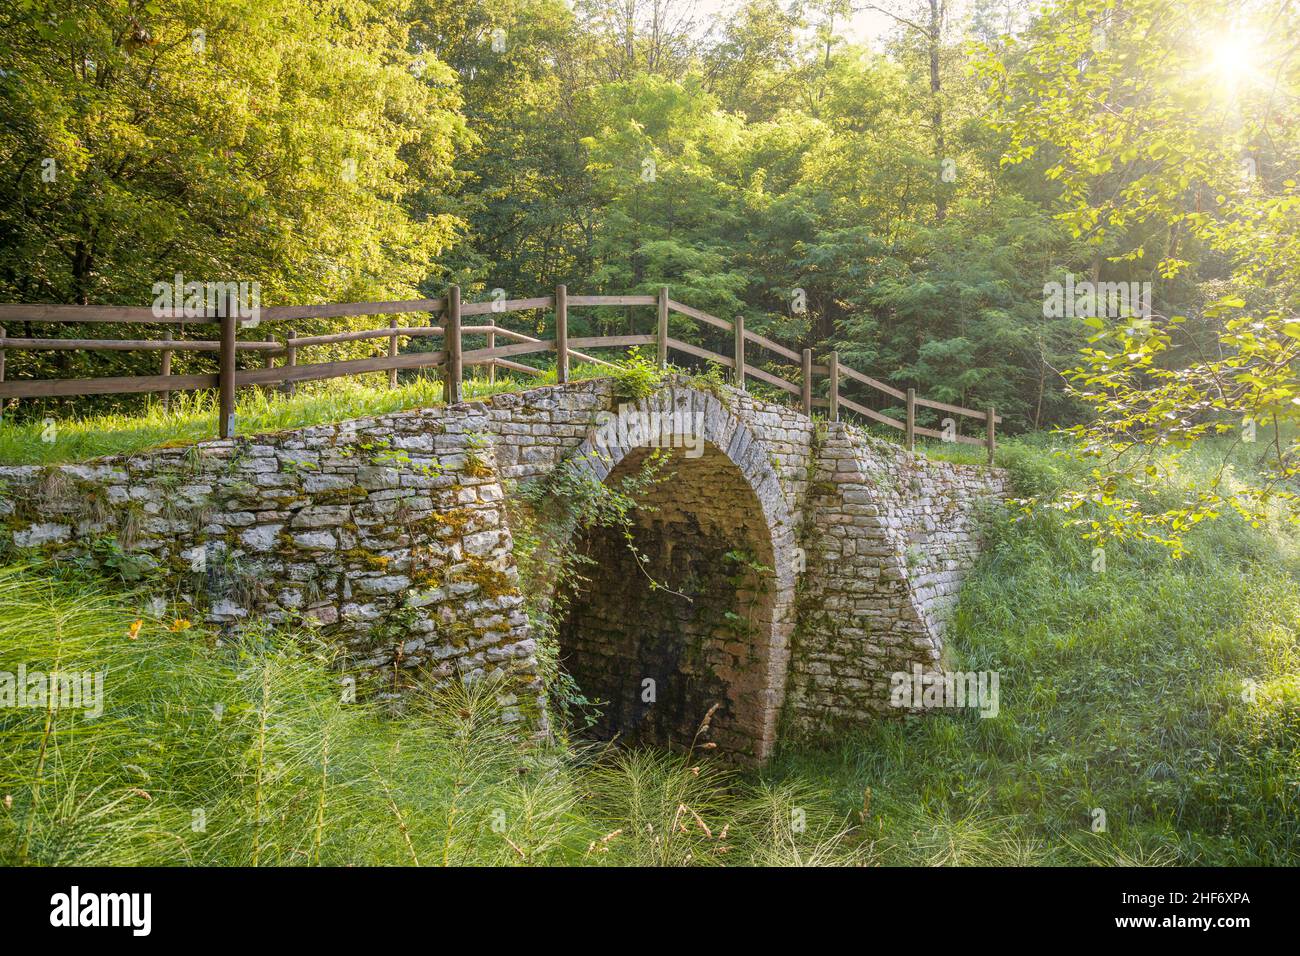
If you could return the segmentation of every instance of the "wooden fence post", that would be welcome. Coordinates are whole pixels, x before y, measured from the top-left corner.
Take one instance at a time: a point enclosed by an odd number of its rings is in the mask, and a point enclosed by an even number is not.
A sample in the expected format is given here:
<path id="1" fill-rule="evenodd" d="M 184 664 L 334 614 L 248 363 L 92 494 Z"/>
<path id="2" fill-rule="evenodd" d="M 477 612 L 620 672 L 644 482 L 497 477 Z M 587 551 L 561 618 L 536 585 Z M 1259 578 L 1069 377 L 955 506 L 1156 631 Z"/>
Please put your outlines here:
<path id="1" fill-rule="evenodd" d="M 0 383 L 4 383 L 5 371 L 5 361 L 6 351 L 3 347 L 3 341 L 6 334 L 4 325 L 0 325 Z M 0 396 L 0 423 L 2 423 L 6 403 L 6 399 Z"/>
<path id="2" fill-rule="evenodd" d="M 292 328 L 286 329 L 286 351 L 285 368 L 292 368 L 296 366 L 297 362 L 297 347 L 292 344 L 296 336 L 296 331 Z M 283 384 L 283 392 L 288 396 L 294 396 L 296 389 L 296 383 L 292 381 L 288 381 Z"/>
<path id="3" fill-rule="evenodd" d="M 236 364 L 237 304 L 234 293 L 229 293 L 224 299 L 224 308 L 219 308 L 220 330 L 219 375 L 219 436 L 224 439 L 233 437 L 235 430 Z"/>
<path id="4" fill-rule="evenodd" d="M 447 315 L 444 333 L 445 364 L 444 393 L 446 404 L 456 404 L 462 400 L 462 348 L 461 325 L 461 294 L 458 284 L 449 287 L 447 302 Z"/>
<path id="5" fill-rule="evenodd" d="M 734 319 L 734 328 L 735 338 L 734 342 L 735 380 L 736 387 L 745 390 L 745 352 L 744 319 L 742 314 L 737 314 Z"/>
<path id="6" fill-rule="evenodd" d="M 669 306 L 669 290 L 667 286 L 662 286 L 659 291 L 657 306 L 657 327 L 656 334 L 657 356 L 657 363 L 660 370 L 665 370 L 667 366 L 668 332 Z"/>
<path id="7" fill-rule="evenodd" d="M 172 373 L 172 366 L 173 350 L 166 349 L 161 352 L 160 374 L 164 376 L 169 377 Z M 162 393 L 162 403 L 165 411 L 169 409 L 171 390 L 164 390 Z M 172 330 L 169 327 L 164 334 L 165 341 L 170 342 L 174 339 Z"/>
<path id="8" fill-rule="evenodd" d="M 389 358 L 395 358 L 398 353 L 398 336 L 396 332 L 398 325 L 398 320 L 390 317 L 389 324 L 390 329 L 393 330 L 389 337 L 388 354 Z M 397 386 L 397 368 L 390 368 L 388 371 L 388 387 L 391 389 Z"/>
<path id="9" fill-rule="evenodd" d="M 489 318 L 489 330 L 486 334 L 486 346 L 489 351 L 494 351 L 496 338 L 496 334 L 494 330 L 496 326 L 495 317 Z M 487 369 L 488 384 L 495 384 L 495 379 L 496 361 L 494 357 L 488 364 Z"/>
<path id="10" fill-rule="evenodd" d="M 801 394 L 803 414 L 809 418 L 812 414 L 812 401 L 813 397 L 812 386 L 812 350 L 805 347 L 802 351 L 802 390 Z"/>
<path id="11" fill-rule="evenodd" d="M 906 413 L 905 436 L 905 446 L 908 451 L 914 451 L 915 443 L 915 388 L 908 388 L 906 392 Z"/>
<path id="12" fill-rule="evenodd" d="M 833 422 L 839 422 L 839 360 L 837 351 L 832 351 L 829 356 L 829 420 Z"/>
<path id="13" fill-rule="evenodd" d="M 994 406 L 990 405 L 987 410 L 986 425 L 986 443 L 988 455 L 988 464 L 993 465 L 996 444 L 995 433 L 995 420 L 996 418 Z"/>
<path id="14" fill-rule="evenodd" d="M 556 380 L 558 384 L 564 384 L 568 382 L 569 376 L 569 362 L 567 316 L 567 289 L 565 285 L 556 285 L 555 296 L 555 343 L 557 355 L 556 366 Z"/>

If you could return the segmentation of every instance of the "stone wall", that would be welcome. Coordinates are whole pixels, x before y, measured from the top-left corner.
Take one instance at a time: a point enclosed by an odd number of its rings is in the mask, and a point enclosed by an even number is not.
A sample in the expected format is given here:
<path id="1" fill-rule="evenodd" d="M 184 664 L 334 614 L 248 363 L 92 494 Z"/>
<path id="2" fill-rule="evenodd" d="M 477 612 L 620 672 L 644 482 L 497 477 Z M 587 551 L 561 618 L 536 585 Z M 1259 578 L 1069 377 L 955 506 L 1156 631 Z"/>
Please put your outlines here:
<path id="1" fill-rule="evenodd" d="M 533 641 L 527 630 L 491 439 L 448 426 L 445 409 L 433 409 L 100 460 L 90 465 L 0 468 L 0 515 L 18 548 L 37 548 L 55 557 L 74 557 L 110 536 L 127 553 L 160 572 L 161 585 L 185 603 L 203 609 L 211 623 L 232 624 L 254 616 L 273 622 L 300 620 L 321 628 L 340 649 L 342 667 L 360 673 L 372 694 L 391 695 L 409 687 L 417 670 L 437 681 L 490 675 L 509 678 L 501 696 L 510 719 L 539 702 Z"/>
<path id="2" fill-rule="evenodd" d="M 815 518 L 804 527 L 808 564 L 800 596 L 799 621 L 789 683 L 788 716 L 795 727 L 822 730 L 889 712 L 889 676 L 910 669 L 915 662 L 931 670 L 942 661 L 944 623 L 957 598 L 962 579 L 980 552 L 977 519 L 980 503 L 1003 496 L 1006 476 L 998 470 L 929 460 L 842 423 L 828 425 L 818 453 L 807 508 Z"/>
<path id="3" fill-rule="evenodd" d="M 543 709 L 534 642 L 524 610 L 505 500 L 514 482 L 543 477 L 567 459 L 599 481 L 632 467 L 643 450 L 603 439 L 604 422 L 621 403 L 610 379 L 534 389 L 471 402 L 65 466 L 0 468 L 0 527 L 16 546 L 71 558 L 112 537 L 123 551 L 154 563 L 167 587 L 223 625 L 255 618 L 311 621 L 340 647 L 343 665 L 359 673 L 373 694 L 396 695 L 426 672 L 433 681 L 496 676 L 509 718 Z M 601 591 L 587 597 L 567 642 L 573 666 L 615 702 L 609 726 L 645 725 L 647 739 L 679 742 L 706 706 L 720 704 L 713 732 L 719 747 L 762 760 L 773 748 L 783 708 L 797 728 L 817 728 L 887 710 L 889 672 L 940 660 L 943 620 L 979 547 L 972 518 L 978 501 L 1001 493 L 1000 473 L 924 460 L 842 424 L 816 425 L 797 412 L 731 388 L 702 390 L 678 379 L 624 411 L 677 415 L 698 424 L 705 455 L 680 463 L 680 473 L 637 518 L 635 539 L 658 575 L 699 604 L 649 589 L 606 540 L 584 543 L 602 555 Z M 749 552 L 765 570 L 752 583 L 736 584 L 726 553 Z M 653 715 L 637 712 L 640 679 L 658 674 L 664 684 Z"/>

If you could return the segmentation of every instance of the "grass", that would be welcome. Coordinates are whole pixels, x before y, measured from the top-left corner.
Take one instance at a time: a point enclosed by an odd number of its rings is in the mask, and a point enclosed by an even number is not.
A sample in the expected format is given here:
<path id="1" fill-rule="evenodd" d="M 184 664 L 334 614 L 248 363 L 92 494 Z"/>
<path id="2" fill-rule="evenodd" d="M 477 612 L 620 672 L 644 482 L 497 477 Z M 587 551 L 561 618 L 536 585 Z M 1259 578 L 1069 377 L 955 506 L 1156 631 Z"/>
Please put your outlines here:
<path id="1" fill-rule="evenodd" d="M 104 672 L 104 713 L 92 719 L 75 710 L 44 706 L 0 709 L 0 864 L 7 865 L 338 865 L 709 864 L 740 862 L 854 862 L 858 852 L 816 826 L 799 832 L 789 801 L 807 799 L 795 789 L 753 785 L 679 755 L 548 746 L 521 739 L 495 719 L 495 703 L 485 689 L 463 689 L 415 700 L 410 715 L 393 721 L 364 704 L 346 703 L 325 651 L 308 634 L 249 630 L 235 643 L 220 644 L 209 630 L 176 624 L 180 608 L 138 617 L 131 598 L 76 574 L 10 566 L 0 574 L 0 670 Z"/>
<path id="2" fill-rule="evenodd" d="M 949 669 L 999 672 L 1001 713 L 995 719 L 941 712 L 850 732 L 826 748 L 786 745 L 768 773 L 777 781 L 818 781 L 841 813 L 858 811 L 863 835 L 881 856 L 895 863 L 1292 865 L 1300 852 L 1300 593 L 1295 533 L 1282 522 L 1257 529 L 1229 516 L 1198 529 L 1189 540 L 1190 556 L 1176 562 L 1155 546 L 1107 544 L 1105 572 L 1093 571 L 1095 554 L 1054 512 L 994 521 L 984 558 L 966 583 L 949 638 Z M 1079 466 L 1054 459 L 1034 442 L 1009 443 L 1002 457 L 1023 495 L 1068 485 Z M 1217 449 L 1207 449 L 1174 471 L 1173 485 L 1202 482 Z"/>
<path id="3" fill-rule="evenodd" d="M 151 397 L 143 410 L 135 413 L 109 413 L 78 417 L 45 416 L 38 410 L 24 409 L 24 421 L 14 422 L 9 414 L 0 425 L 0 465 L 53 464 L 84 461 L 101 456 L 130 454 L 165 445 L 187 444 L 217 436 L 217 397 L 211 390 L 174 394 L 168 409 Z M 247 388 L 239 392 L 236 410 L 236 434 L 257 434 L 443 404 L 442 382 L 434 377 L 412 377 L 389 389 L 384 374 L 300 384 L 292 397 L 271 389 Z M 540 377 L 520 379 L 499 371 L 494 384 L 483 378 L 465 378 L 462 396 L 471 401 L 556 381 L 553 368 Z M 571 379 L 595 378 L 605 372 L 598 366 L 582 363 L 571 368 Z"/>
<path id="4" fill-rule="evenodd" d="M 987 720 L 968 710 L 883 722 L 818 739 L 787 739 L 764 771 L 737 775 L 705 759 L 646 750 L 615 750 L 520 740 L 493 720 L 493 700 L 474 688 L 421 697 L 400 721 L 344 699 L 327 649 L 308 632 L 250 629 L 234 644 L 203 628 L 173 624 L 186 608 L 147 613 L 148 589 L 126 592 L 83 570 L 47 566 L 0 569 L 0 671 L 104 671 L 105 713 L 96 719 L 49 707 L 0 709 L 0 864 L 63 864 L 904 865 L 1140 864 L 1291 865 L 1300 853 L 1300 552 L 1294 530 L 1279 522 L 1255 529 L 1230 516 L 1197 528 L 1181 561 L 1147 544 L 1107 544 L 1105 572 L 1094 571 L 1094 553 L 1057 512 L 991 516 L 987 552 L 968 579 L 948 640 L 950 669 L 999 672 L 1000 714 Z M 1009 442 L 999 454 L 1021 494 L 1050 494 L 1076 481 L 1081 467 L 1052 457 L 1040 441 Z M 1162 495 L 1202 483 L 1212 450 L 1175 468 Z"/>

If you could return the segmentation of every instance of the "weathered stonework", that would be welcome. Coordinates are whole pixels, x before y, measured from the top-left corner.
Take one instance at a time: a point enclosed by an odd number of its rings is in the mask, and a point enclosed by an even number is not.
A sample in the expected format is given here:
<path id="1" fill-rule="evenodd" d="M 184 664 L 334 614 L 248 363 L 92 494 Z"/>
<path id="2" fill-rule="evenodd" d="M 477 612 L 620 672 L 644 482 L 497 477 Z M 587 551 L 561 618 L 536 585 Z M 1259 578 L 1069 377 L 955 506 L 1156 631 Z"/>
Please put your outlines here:
<path id="1" fill-rule="evenodd" d="M 591 562 L 582 568 L 588 581 L 575 597 L 560 628 L 561 654 L 586 695 L 610 702 L 596 728 L 605 737 L 662 745 L 691 746 L 703 717 L 717 703 L 706 739 L 732 754 L 753 756 L 758 745 L 776 734 L 773 724 L 788 647 L 789 608 L 774 608 L 772 548 L 762 510 L 744 476 L 719 449 L 710 446 L 696 459 L 674 451 L 670 460 L 671 477 L 641 494 L 632 529 L 633 553 L 619 529 L 593 529 L 579 544 Z M 637 472 L 646 452 L 629 454 L 615 470 L 614 477 Z"/>
<path id="2" fill-rule="evenodd" d="M 437 680 L 492 676 L 511 678 L 502 694 L 508 717 L 520 716 L 519 694 L 538 695 L 533 641 L 528 632 L 490 441 L 443 428 L 441 408 L 100 460 L 88 465 L 0 468 L 0 520 L 10 526 L 17 547 L 40 547 L 53 556 L 74 556 L 96 538 L 114 535 L 124 551 L 147 558 L 181 594 L 183 601 L 205 609 L 209 622 L 231 624 L 255 615 L 273 622 L 299 619 L 319 625 L 340 648 L 342 666 L 364 675 L 373 694 L 390 695 L 404 690 L 417 670 Z"/>
<path id="3" fill-rule="evenodd" d="M 964 574 L 978 557 L 977 505 L 1002 496 L 1006 477 L 999 471 L 926 459 L 840 423 L 827 425 L 816 459 L 806 508 L 813 518 L 806 527 L 807 566 L 800 597 L 800 621 L 790 674 L 787 713 L 793 726 L 817 730 L 889 711 L 889 676 L 920 662 L 927 670 L 941 663 L 944 623 L 956 600 Z"/>
<path id="4" fill-rule="evenodd" d="M 514 482 L 546 476 L 566 459 L 601 481 L 635 470 L 646 450 L 607 446 L 594 428 L 598 415 L 619 406 L 612 381 L 600 380 L 499 395 L 487 400 L 49 468 L 0 466 L 0 522 L 16 546 L 64 556 L 82 553 L 95 538 L 114 535 L 124 550 L 147 556 L 216 623 L 250 618 L 313 620 L 342 650 L 342 665 L 364 675 L 374 693 L 397 694 L 420 672 L 435 680 L 501 678 L 501 700 L 511 720 L 544 710 L 533 641 L 524 612 L 505 500 Z M 760 761 L 772 751 L 783 711 L 795 728 L 815 729 L 887 711 L 889 672 L 940 660 L 943 620 L 978 549 L 972 516 L 977 502 L 1002 493 L 997 471 L 928 461 L 841 424 L 821 424 L 732 388 L 705 392 L 679 380 L 632 407 L 642 413 L 674 413 L 700 423 L 704 454 L 694 459 L 674 451 L 674 477 L 651 490 L 635 521 L 634 539 L 649 565 L 632 564 L 623 543 L 594 536 L 580 544 L 600 560 L 588 591 L 576 594 L 560 638 L 571 669 L 611 702 L 604 729 L 660 743 L 688 744 L 705 713 L 718 704 L 709 733 L 720 749 Z M 655 703 L 647 707 L 640 696 L 645 677 L 656 681 Z"/>

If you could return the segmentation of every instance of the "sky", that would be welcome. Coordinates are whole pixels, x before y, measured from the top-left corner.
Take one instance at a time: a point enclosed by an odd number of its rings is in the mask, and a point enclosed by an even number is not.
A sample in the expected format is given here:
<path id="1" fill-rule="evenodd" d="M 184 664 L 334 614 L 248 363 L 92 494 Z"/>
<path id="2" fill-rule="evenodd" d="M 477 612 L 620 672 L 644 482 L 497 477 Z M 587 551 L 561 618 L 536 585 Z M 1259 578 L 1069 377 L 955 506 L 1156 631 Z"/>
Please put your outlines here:
<path id="1" fill-rule="evenodd" d="M 838 34 L 853 43 L 873 43 L 886 33 L 894 22 L 887 16 L 875 11 L 865 10 L 854 15 L 853 19 L 842 29 L 837 30 Z M 740 0 L 696 0 L 702 23 L 715 23 L 725 19 L 731 11 L 740 6 Z"/>
<path id="2" fill-rule="evenodd" d="M 879 48 L 885 36 L 896 26 L 896 22 L 886 14 L 873 10 L 864 9 L 856 13 L 846 25 L 837 29 L 837 34 L 850 42 Z M 700 15 L 699 20 L 702 25 L 711 25 L 725 20 L 734 9 L 740 6 L 740 0 L 696 0 L 696 8 Z M 878 0 L 877 5 L 888 8 L 894 6 L 906 15 L 912 12 L 911 8 L 924 6 L 919 0 Z M 950 22 L 961 16 L 966 6 L 965 0 L 948 0 Z M 855 0 L 854 6 L 862 5 L 861 0 Z"/>

